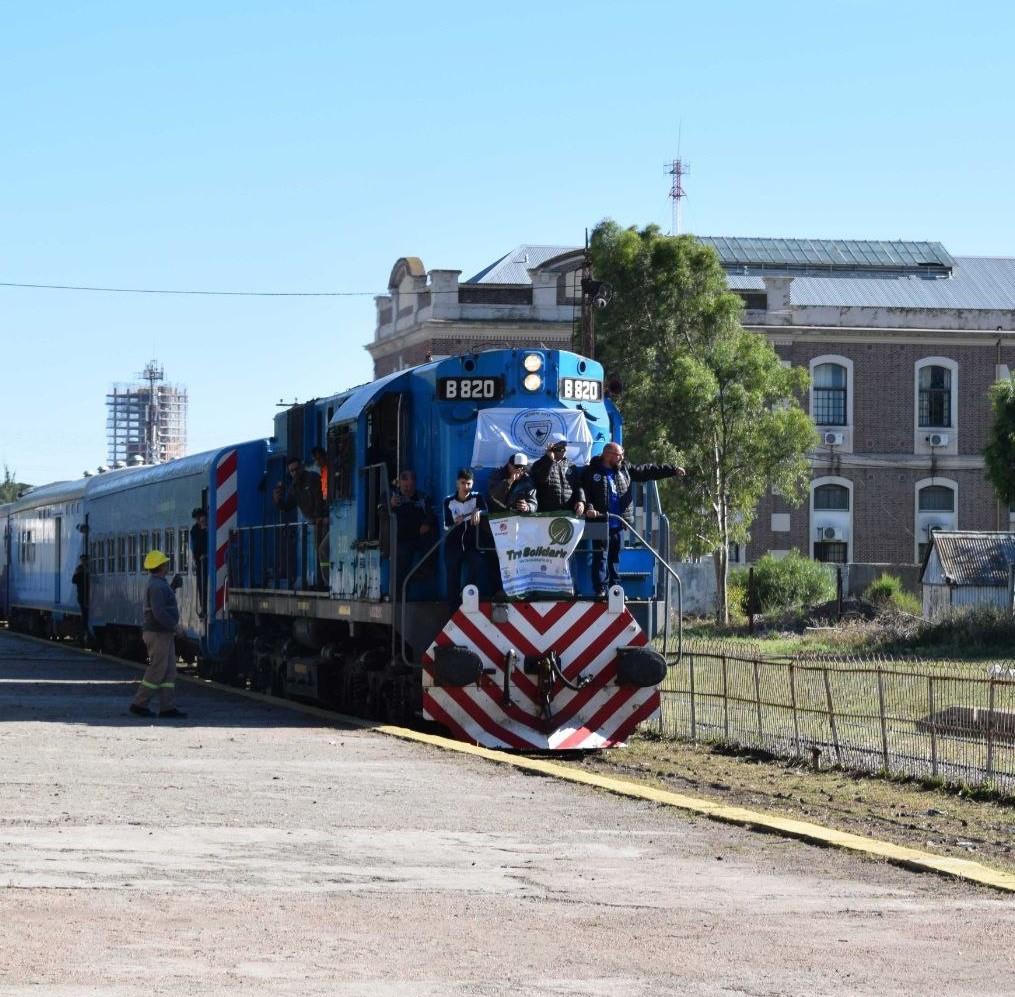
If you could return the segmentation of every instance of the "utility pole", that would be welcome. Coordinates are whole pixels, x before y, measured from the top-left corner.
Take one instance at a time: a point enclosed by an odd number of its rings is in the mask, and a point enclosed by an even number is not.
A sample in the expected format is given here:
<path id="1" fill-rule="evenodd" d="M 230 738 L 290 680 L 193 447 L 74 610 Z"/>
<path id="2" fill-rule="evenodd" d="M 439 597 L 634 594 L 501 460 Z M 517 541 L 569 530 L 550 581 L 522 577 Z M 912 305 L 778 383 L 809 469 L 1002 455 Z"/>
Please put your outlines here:
<path id="1" fill-rule="evenodd" d="M 595 280 L 593 276 L 588 236 L 587 231 L 580 283 L 581 294 L 580 329 L 579 340 L 581 354 L 591 359 L 595 359 L 595 311 L 603 309 L 608 305 L 613 296 L 613 287 L 606 282 Z"/>

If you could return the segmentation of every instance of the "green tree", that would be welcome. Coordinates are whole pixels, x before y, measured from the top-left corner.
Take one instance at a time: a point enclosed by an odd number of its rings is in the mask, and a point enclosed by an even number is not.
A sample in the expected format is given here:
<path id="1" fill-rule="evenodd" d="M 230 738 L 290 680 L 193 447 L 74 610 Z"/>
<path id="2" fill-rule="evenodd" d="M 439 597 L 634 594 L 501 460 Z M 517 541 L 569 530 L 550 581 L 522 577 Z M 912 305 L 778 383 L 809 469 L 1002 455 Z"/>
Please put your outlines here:
<path id="1" fill-rule="evenodd" d="M 609 308 L 598 316 L 597 353 L 608 374 L 620 376 L 624 387 L 617 403 L 625 419 L 625 447 L 640 459 L 682 462 L 688 474 L 682 486 L 667 481 L 661 489 L 665 509 L 674 519 L 682 554 L 712 554 L 717 580 L 717 620 L 728 623 L 727 575 L 729 545 L 746 542 L 758 503 L 769 488 L 776 487 L 791 504 L 803 501 L 811 472 L 806 453 L 816 445 L 816 430 L 798 402 L 809 381 L 805 370 L 785 367 L 766 339 L 742 329 L 742 299 L 726 290 L 726 277 L 714 251 L 688 236 L 665 237 L 656 226 L 623 229 L 608 219 L 595 228 L 590 243 L 595 277 L 613 285 L 614 296 Z"/>
<path id="2" fill-rule="evenodd" d="M 15 473 L 10 470 L 5 463 L 3 466 L 3 479 L 0 483 L 0 502 L 9 502 L 18 497 L 24 489 L 29 486 L 16 481 Z"/>
<path id="3" fill-rule="evenodd" d="M 994 420 L 988 431 L 987 443 L 984 449 L 987 477 L 995 489 L 1000 501 L 1010 506 L 1015 504 L 1015 380 L 1010 379 L 992 384 L 988 394 Z"/>

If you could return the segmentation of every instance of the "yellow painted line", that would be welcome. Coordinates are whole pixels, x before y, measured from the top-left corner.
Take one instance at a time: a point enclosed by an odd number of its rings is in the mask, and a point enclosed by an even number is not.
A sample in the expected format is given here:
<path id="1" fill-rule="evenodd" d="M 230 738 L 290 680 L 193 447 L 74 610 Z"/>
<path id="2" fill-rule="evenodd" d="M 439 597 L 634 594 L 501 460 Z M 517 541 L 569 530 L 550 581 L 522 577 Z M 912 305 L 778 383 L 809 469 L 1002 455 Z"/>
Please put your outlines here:
<path id="1" fill-rule="evenodd" d="M 727 805 L 609 777 L 587 773 L 547 760 L 518 756 L 449 739 L 393 726 L 384 725 L 372 728 L 382 733 L 476 756 L 495 762 L 594 787 L 622 796 L 647 800 L 719 821 L 752 829 L 778 833 L 802 841 L 854 851 L 919 871 L 931 871 L 1009 892 L 1015 892 L 1015 874 L 992 869 L 974 861 L 948 857 L 828 828 L 812 823 Z"/>
<path id="2" fill-rule="evenodd" d="M 992 869 L 974 861 L 943 856 L 798 820 L 724 804 L 605 776 L 583 772 L 548 760 L 517 755 L 392 725 L 379 724 L 290 700 L 286 700 L 191 676 L 179 675 L 179 680 L 282 707 L 318 718 L 485 759 L 497 763 L 600 789 L 625 797 L 642 799 L 721 822 L 781 835 L 806 842 L 853 851 L 921 872 L 934 872 L 1015 894 L 1015 874 Z M 145 665 L 105 655 L 98 655 L 143 670 Z"/>

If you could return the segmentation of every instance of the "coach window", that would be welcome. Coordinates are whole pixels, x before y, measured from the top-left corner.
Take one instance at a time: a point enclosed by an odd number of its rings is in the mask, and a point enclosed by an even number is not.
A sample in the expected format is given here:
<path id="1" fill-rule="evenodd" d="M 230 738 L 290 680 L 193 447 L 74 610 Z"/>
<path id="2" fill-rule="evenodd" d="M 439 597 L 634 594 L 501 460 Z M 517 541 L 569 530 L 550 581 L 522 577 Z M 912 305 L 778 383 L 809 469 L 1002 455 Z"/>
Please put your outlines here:
<path id="1" fill-rule="evenodd" d="M 811 364 L 811 416 L 816 426 L 843 427 L 852 425 L 852 400 L 849 388 L 852 374 L 852 362 L 844 357 L 823 357 L 815 357 Z"/>
<path id="2" fill-rule="evenodd" d="M 117 542 L 117 569 L 119 573 L 126 573 L 127 569 L 127 549 L 126 536 L 120 535 L 116 538 Z"/>
<path id="3" fill-rule="evenodd" d="M 102 548 L 101 541 L 93 540 L 90 544 L 90 562 L 89 567 L 91 572 L 95 574 L 99 574 L 103 573 L 104 563 L 101 554 Z"/>
<path id="4" fill-rule="evenodd" d="M 128 571 L 131 573 L 137 573 L 139 569 L 138 556 L 138 537 L 136 533 L 132 533 L 127 536 L 128 546 Z"/>
<path id="5" fill-rule="evenodd" d="M 185 528 L 180 528 L 178 532 L 178 572 L 185 573 L 189 571 L 189 531 Z"/>
<path id="6" fill-rule="evenodd" d="M 146 556 L 150 549 L 149 535 L 148 531 L 141 531 L 139 535 L 139 557 L 143 569 L 143 563 Z"/>
<path id="7" fill-rule="evenodd" d="M 106 569 L 107 573 L 115 573 L 115 541 L 113 537 L 108 537 L 105 542 L 106 552 Z"/>

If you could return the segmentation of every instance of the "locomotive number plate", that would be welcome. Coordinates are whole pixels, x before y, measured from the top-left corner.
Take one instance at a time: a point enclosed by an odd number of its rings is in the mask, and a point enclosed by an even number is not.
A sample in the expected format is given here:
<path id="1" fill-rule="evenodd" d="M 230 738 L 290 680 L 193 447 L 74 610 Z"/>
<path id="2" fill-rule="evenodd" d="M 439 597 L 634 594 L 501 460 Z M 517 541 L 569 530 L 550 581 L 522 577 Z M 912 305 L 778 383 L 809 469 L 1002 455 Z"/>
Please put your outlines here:
<path id="1" fill-rule="evenodd" d="M 588 401 L 597 402 L 603 398 L 602 383 L 597 380 L 582 378 L 571 378 L 565 377 L 560 379 L 559 390 L 559 397 L 564 400 Z"/>
<path id="2" fill-rule="evenodd" d="M 482 401 L 501 400 L 504 396 L 504 378 L 495 376 L 482 376 L 478 377 L 444 377 L 436 379 L 437 400 L 460 401 Z"/>

